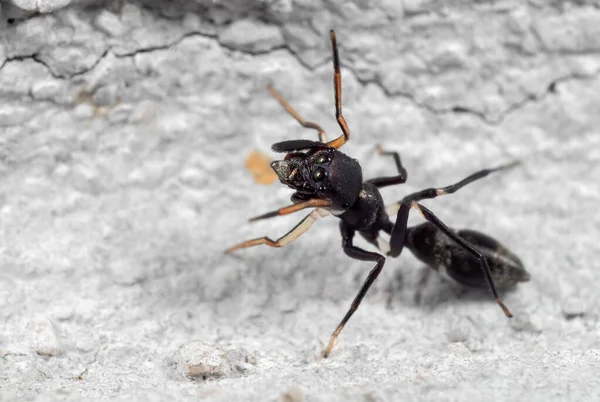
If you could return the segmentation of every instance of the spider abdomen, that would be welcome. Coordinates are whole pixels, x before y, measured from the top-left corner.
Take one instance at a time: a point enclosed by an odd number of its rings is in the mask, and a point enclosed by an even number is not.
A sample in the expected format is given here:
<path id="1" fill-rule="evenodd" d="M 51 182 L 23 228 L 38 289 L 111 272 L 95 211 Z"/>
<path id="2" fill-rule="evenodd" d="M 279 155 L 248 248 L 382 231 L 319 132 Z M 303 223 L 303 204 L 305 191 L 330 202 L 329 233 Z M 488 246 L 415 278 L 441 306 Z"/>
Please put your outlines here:
<path id="1" fill-rule="evenodd" d="M 449 277 L 466 286 L 485 289 L 488 285 L 481 268 L 481 264 L 479 260 L 431 224 L 428 222 L 417 226 L 409 228 L 406 235 L 406 245 L 417 258 L 438 271 L 443 270 Z M 463 229 L 453 231 L 484 255 L 489 265 L 492 278 L 497 288 L 507 288 L 515 285 L 520 282 L 529 280 L 529 275 L 520 259 L 498 241 L 485 234 L 472 230 Z"/>

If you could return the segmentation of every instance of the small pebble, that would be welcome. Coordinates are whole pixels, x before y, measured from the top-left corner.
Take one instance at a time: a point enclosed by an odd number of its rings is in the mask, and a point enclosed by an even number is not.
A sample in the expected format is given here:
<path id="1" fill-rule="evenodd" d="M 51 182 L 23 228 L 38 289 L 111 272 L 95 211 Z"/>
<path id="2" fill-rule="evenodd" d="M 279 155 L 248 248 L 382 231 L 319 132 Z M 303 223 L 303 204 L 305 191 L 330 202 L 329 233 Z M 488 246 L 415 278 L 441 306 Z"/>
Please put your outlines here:
<path id="1" fill-rule="evenodd" d="M 60 345 L 55 326 L 53 324 L 46 316 L 38 315 L 34 321 L 34 343 L 37 354 L 48 357 L 56 355 L 60 349 Z"/>
<path id="2" fill-rule="evenodd" d="M 226 354 L 219 348 L 212 344 L 196 340 L 189 343 L 181 347 L 177 354 L 175 361 L 180 372 L 185 375 L 191 377 L 203 376 L 204 377 L 222 377 L 229 373 L 231 369 L 226 358 Z"/>
<path id="3" fill-rule="evenodd" d="M 447 347 L 448 351 L 448 358 L 449 358 L 455 361 L 466 363 L 472 361 L 472 354 L 468 348 L 461 342 L 450 343 Z"/>

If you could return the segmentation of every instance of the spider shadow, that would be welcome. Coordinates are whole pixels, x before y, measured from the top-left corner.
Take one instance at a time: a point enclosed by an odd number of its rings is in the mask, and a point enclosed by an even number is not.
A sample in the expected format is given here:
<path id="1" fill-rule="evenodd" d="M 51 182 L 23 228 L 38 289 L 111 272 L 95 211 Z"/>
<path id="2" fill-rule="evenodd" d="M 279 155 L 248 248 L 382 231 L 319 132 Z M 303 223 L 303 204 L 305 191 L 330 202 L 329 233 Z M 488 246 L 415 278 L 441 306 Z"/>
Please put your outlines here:
<path id="1" fill-rule="evenodd" d="M 459 283 L 426 265 L 422 265 L 416 272 L 408 274 L 399 270 L 395 272 L 387 290 L 388 294 L 388 308 L 398 305 L 411 305 L 429 311 L 434 311 L 440 306 L 446 304 L 495 303 L 493 296 L 488 288 L 474 288 Z M 497 289 L 500 297 L 514 291 L 515 287 Z"/>

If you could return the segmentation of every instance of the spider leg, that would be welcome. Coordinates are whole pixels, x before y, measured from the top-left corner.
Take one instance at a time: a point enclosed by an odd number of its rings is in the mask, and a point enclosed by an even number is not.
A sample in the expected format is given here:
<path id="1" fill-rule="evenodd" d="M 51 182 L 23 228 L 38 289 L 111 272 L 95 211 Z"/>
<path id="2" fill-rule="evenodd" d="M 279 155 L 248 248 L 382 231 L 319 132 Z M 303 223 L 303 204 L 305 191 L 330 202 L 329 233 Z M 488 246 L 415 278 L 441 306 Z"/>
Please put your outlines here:
<path id="1" fill-rule="evenodd" d="M 439 196 L 453 193 L 457 191 L 468 184 L 485 177 L 492 173 L 504 170 L 507 170 L 519 164 L 519 160 L 493 168 L 480 170 L 470 175 L 464 179 L 454 184 L 440 188 L 429 188 L 407 195 L 399 202 L 386 206 L 386 212 L 390 215 L 394 214 L 399 210 L 401 203 L 409 203 L 412 201 L 419 201 L 425 199 L 431 199 Z"/>
<path id="2" fill-rule="evenodd" d="M 416 210 L 428 221 L 436 227 L 447 236 L 451 239 L 456 242 L 458 246 L 462 248 L 468 253 L 478 259 L 481 269 L 493 295 L 497 304 L 498 304 L 506 316 L 510 318 L 512 315 L 507 307 L 503 303 L 499 297 L 492 278 L 488 262 L 484 255 L 447 226 L 436 216 L 428 209 L 415 201 L 411 201 L 407 203 L 403 203 L 398 214 L 400 215 L 400 211 L 406 210 L 407 206 Z M 397 223 L 392 232 L 392 238 L 390 241 L 393 250 L 394 241 L 399 241 L 394 239 L 394 234 L 396 230 Z M 397 230 L 402 234 L 402 238 L 404 241 L 404 234 L 407 228 Z M 405 222 L 402 226 L 406 226 Z"/>
<path id="3" fill-rule="evenodd" d="M 328 357 L 334 345 L 336 339 L 341 332 L 345 325 L 357 309 L 369 289 L 380 273 L 385 263 L 385 257 L 377 253 L 367 251 L 353 245 L 353 238 L 355 234 L 355 230 L 350 228 L 342 222 L 340 228 L 342 235 L 342 244 L 345 254 L 352 258 L 363 261 L 372 261 L 377 262 L 375 266 L 370 272 L 352 303 L 350 308 L 345 315 L 331 336 L 327 346 L 322 353 L 323 358 Z"/>
<path id="4" fill-rule="evenodd" d="M 327 211 L 321 208 L 317 208 L 312 211 L 293 228 L 287 233 L 278 239 L 277 240 L 273 240 L 268 237 L 264 237 L 248 240 L 231 247 L 226 250 L 225 253 L 229 254 L 236 250 L 263 244 L 272 247 L 282 247 L 291 242 L 310 229 L 315 221 L 323 217 L 329 215 Z"/>
<path id="5" fill-rule="evenodd" d="M 391 185 L 402 184 L 406 182 L 407 178 L 407 173 L 406 169 L 402 165 L 399 153 L 394 151 L 384 151 L 379 144 L 376 149 L 380 155 L 391 156 L 393 157 L 397 168 L 400 175 L 389 177 L 380 177 L 368 180 L 372 184 L 379 188 Z"/>
<path id="6" fill-rule="evenodd" d="M 319 141 L 325 143 L 326 141 L 326 134 L 324 130 L 318 124 L 304 120 L 285 100 L 273 87 L 269 85 L 268 89 L 270 93 L 290 115 L 296 119 L 303 127 L 317 130 L 318 132 Z"/>
<path id="7" fill-rule="evenodd" d="M 289 206 L 278 209 L 250 219 L 251 222 L 255 221 L 269 218 L 277 216 L 281 216 L 293 213 L 303 209 L 314 207 L 313 208 L 321 207 L 326 208 L 331 206 L 332 204 L 330 200 L 326 200 L 315 198 L 306 201 L 297 203 Z"/>
<path id="8" fill-rule="evenodd" d="M 334 87 L 335 99 L 336 119 L 342 131 L 342 135 L 335 139 L 327 143 L 327 146 L 337 149 L 349 140 L 350 134 L 348 126 L 342 114 L 342 99 L 341 76 L 340 65 L 337 44 L 335 33 L 332 29 L 330 32 L 330 38 L 332 46 L 334 71 Z"/>

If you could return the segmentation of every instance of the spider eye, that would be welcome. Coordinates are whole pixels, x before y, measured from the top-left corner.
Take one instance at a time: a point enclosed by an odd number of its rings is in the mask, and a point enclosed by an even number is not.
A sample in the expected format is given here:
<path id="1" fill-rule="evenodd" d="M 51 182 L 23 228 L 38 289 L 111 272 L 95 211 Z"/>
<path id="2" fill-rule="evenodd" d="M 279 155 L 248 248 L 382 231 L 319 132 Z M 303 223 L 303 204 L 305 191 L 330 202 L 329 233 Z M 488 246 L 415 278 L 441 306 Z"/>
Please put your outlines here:
<path id="1" fill-rule="evenodd" d="M 317 158 L 316 163 L 318 164 L 322 164 L 326 162 L 328 158 L 327 157 L 326 155 L 322 154 Z"/>
<path id="2" fill-rule="evenodd" d="M 325 170 L 321 168 L 318 168 L 314 170 L 312 176 L 313 176 L 313 180 L 317 182 L 322 181 L 326 176 L 327 175 Z"/>

